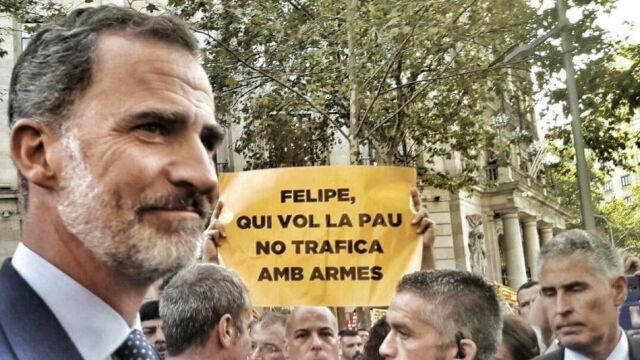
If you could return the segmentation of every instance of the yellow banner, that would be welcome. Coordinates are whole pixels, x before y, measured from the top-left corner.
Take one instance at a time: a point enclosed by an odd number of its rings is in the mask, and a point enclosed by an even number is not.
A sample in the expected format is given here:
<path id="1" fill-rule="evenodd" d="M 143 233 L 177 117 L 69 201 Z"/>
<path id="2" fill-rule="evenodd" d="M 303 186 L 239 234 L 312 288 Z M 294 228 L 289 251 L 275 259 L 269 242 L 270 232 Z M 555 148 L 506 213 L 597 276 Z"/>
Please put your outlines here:
<path id="1" fill-rule="evenodd" d="M 418 270 L 422 251 L 420 238 L 411 224 L 415 212 L 412 208 L 410 192 L 416 181 L 416 172 L 413 168 L 349 166 L 324 166 L 320 167 L 286 168 L 221 174 L 221 199 L 225 204 L 219 220 L 225 225 L 227 239 L 220 248 L 222 263 L 239 273 L 249 290 L 255 306 L 284 306 L 307 305 L 345 306 L 387 306 L 397 282 L 403 274 Z"/>

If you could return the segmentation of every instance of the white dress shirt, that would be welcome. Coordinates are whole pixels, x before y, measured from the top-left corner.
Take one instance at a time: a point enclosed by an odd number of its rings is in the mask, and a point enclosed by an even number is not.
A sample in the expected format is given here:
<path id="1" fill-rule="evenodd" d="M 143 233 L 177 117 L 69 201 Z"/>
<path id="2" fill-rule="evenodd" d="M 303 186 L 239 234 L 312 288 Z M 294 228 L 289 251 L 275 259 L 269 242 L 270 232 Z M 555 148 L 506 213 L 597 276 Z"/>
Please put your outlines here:
<path id="1" fill-rule="evenodd" d="M 106 303 L 66 274 L 21 243 L 19 243 L 12 260 L 12 264 L 15 269 L 30 286 L 43 300 L 61 324 L 84 359 L 111 359 L 111 355 L 124 341 L 133 329 L 141 329 L 139 316 L 135 319 L 134 327 L 130 328 L 125 320 L 112 308 Z"/>
<path id="2" fill-rule="evenodd" d="M 620 338 L 616 346 L 606 359 L 608 360 L 629 360 L 629 343 L 626 335 L 624 331 L 620 330 L 621 334 Z M 564 357 L 565 360 L 590 360 L 586 357 L 585 356 L 567 348 L 565 348 Z"/>

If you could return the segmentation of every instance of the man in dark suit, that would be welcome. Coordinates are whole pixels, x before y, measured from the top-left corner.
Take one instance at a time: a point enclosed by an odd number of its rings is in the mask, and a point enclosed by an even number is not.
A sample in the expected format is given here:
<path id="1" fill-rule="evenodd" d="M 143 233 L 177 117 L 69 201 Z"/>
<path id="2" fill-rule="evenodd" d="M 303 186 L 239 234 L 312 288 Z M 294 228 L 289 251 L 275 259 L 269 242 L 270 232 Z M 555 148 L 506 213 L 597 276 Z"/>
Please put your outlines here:
<path id="1" fill-rule="evenodd" d="M 560 234 L 542 247 L 539 257 L 538 268 L 542 300 L 546 315 L 561 345 L 560 349 L 537 358 L 546 360 L 555 359 L 640 359 L 640 342 L 628 338 L 618 324 L 618 312 L 626 297 L 627 285 L 623 269 L 623 263 L 617 251 L 609 244 L 590 232 L 575 229 Z"/>
<path id="2" fill-rule="evenodd" d="M 178 270 L 195 258 L 206 219 L 215 200 L 218 183 L 212 158 L 222 133 L 215 120 L 212 90 L 205 72 L 198 61 L 198 44 L 185 23 L 167 16 L 152 16 L 117 7 L 78 9 L 57 24 L 45 26 L 34 36 L 16 64 L 12 75 L 9 102 L 10 150 L 12 158 L 21 175 L 24 214 L 22 239 L 12 259 L 5 262 L 0 271 L 0 359 L 89 359 L 126 358 L 133 354 L 143 354 L 152 359 L 157 357 L 142 337 L 138 311 L 148 288 L 154 281 Z"/>

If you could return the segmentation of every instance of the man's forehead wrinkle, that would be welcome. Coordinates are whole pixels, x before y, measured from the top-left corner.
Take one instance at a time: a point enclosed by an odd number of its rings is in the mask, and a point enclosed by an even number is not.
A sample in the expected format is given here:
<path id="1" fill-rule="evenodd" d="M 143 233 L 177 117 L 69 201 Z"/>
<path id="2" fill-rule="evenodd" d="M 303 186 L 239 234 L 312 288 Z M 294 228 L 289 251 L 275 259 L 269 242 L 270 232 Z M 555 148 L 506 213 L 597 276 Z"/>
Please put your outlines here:
<path id="1" fill-rule="evenodd" d="M 213 103 L 213 96 L 212 89 L 207 74 L 195 58 L 185 50 L 176 45 L 168 44 L 159 41 L 119 32 L 99 34 L 95 59 L 96 64 L 93 76 L 97 79 L 102 76 L 108 77 L 121 76 L 134 76 L 140 81 L 178 79 L 193 90 L 201 92 Z M 135 43 L 150 44 L 159 44 L 165 46 L 161 51 L 129 52 L 127 48 L 117 47 L 119 42 L 126 43 L 128 47 L 136 46 Z M 115 48 L 122 53 L 133 56 L 133 58 L 129 57 L 115 56 L 112 52 Z M 131 72 L 134 68 L 146 70 L 139 72 Z M 189 71 L 184 67 L 196 69 L 198 71 Z M 153 67 L 149 67 L 149 61 L 153 62 Z M 176 62 L 182 64 L 177 66 Z"/>
<path id="2" fill-rule="evenodd" d="M 187 74 L 182 67 L 166 64 L 166 66 L 158 67 L 158 62 L 155 62 L 155 69 L 150 69 L 139 75 L 141 80 L 147 82 L 152 85 L 156 83 L 173 82 L 178 82 L 178 85 L 189 90 L 200 92 L 213 102 L 213 95 L 212 90 L 205 73 L 189 76 L 185 76 Z M 139 62 L 144 63 L 144 61 Z"/>

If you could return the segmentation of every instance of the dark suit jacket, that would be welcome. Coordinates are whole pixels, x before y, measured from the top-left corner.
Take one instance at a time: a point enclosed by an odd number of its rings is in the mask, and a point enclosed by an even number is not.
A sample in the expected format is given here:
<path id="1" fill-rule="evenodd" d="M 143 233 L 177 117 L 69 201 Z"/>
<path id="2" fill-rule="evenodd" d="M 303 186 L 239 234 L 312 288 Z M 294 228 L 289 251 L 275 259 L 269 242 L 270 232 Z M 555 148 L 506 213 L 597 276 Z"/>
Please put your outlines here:
<path id="1" fill-rule="evenodd" d="M 629 342 L 629 360 L 640 360 L 640 340 L 636 339 L 631 339 L 630 337 Z M 564 348 L 562 348 L 547 354 L 536 357 L 534 360 L 564 360 Z"/>
<path id="2" fill-rule="evenodd" d="M 82 360 L 81 356 L 69 337 L 57 319 L 43 301 L 15 270 L 8 259 L 4 263 L 0 271 L 0 360 L 34 360 L 51 359 Z"/>

